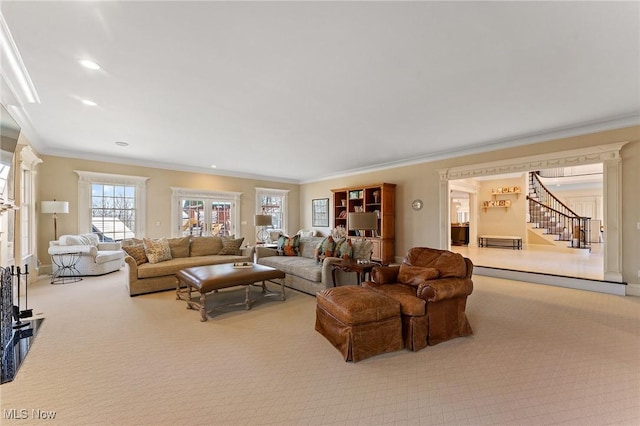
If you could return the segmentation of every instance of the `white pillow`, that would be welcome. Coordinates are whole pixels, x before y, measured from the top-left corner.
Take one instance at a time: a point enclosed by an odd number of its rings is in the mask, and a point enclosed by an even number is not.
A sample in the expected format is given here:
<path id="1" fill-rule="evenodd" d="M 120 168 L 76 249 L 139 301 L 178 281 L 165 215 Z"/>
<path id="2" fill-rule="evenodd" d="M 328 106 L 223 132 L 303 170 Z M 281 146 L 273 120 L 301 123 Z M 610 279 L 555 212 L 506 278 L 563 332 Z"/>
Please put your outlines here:
<path id="1" fill-rule="evenodd" d="M 81 240 L 83 245 L 92 245 L 96 246 L 100 243 L 99 238 L 97 234 L 92 233 L 88 233 L 86 234 L 80 234 L 79 236 Z"/>
<path id="2" fill-rule="evenodd" d="M 64 235 L 59 238 L 59 245 L 68 246 L 78 245 L 95 246 L 97 245 L 99 241 L 97 235 L 93 234 L 83 234 L 81 235 Z"/>
<path id="3" fill-rule="evenodd" d="M 314 230 L 299 230 L 297 234 L 301 237 L 314 237 L 316 233 L 316 231 Z"/>
<path id="4" fill-rule="evenodd" d="M 63 235 L 59 237 L 59 245 L 65 246 L 74 245 L 80 245 L 80 240 L 78 236 L 72 235 Z"/>

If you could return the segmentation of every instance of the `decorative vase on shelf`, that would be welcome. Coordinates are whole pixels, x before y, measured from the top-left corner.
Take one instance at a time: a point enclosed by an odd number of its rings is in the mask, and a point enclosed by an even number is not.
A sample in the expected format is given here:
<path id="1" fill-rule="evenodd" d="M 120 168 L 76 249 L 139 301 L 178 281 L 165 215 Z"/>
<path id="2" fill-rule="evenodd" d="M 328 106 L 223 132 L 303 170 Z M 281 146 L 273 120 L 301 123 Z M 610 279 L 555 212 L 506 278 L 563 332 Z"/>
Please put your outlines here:
<path id="1" fill-rule="evenodd" d="M 379 191 L 374 191 L 373 193 L 374 203 L 379 203 L 379 195 L 380 195 Z"/>

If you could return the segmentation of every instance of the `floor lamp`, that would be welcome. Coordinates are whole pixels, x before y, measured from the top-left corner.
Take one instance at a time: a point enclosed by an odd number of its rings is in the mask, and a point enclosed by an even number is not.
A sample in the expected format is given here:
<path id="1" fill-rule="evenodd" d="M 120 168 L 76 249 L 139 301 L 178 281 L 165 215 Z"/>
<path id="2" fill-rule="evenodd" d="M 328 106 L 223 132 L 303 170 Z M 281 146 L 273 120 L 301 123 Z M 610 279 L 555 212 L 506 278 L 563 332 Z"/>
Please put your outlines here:
<path id="1" fill-rule="evenodd" d="M 65 201 L 56 201 L 55 199 L 52 201 L 41 201 L 41 213 L 46 214 L 53 214 L 54 232 L 54 240 L 58 240 L 57 231 L 57 214 L 67 214 L 69 211 L 69 203 Z"/>
<path id="2" fill-rule="evenodd" d="M 254 225 L 257 227 L 262 227 L 262 229 L 256 234 L 258 242 L 266 243 L 268 236 L 266 229 L 266 227 L 272 225 L 272 216 L 263 214 L 256 214 L 254 220 Z"/>

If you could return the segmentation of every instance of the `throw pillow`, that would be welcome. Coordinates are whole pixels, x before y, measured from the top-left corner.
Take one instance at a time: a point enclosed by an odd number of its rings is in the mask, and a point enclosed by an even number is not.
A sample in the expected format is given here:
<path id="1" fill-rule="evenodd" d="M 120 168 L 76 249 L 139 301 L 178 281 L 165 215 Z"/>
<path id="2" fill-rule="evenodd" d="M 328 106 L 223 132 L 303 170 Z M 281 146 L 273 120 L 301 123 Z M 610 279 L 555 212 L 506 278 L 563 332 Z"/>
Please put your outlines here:
<path id="1" fill-rule="evenodd" d="M 155 240 L 143 238 L 145 253 L 149 261 L 149 263 L 153 264 L 172 259 L 169 244 L 166 238 L 163 238 Z"/>
<path id="2" fill-rule="evenodd" d="M 347 239 L 343 238 L 344 239 L 339 240 L 334 251 L 334 256 L 346 260 L 352 258 L 353 254 L 353 247 L 351 239 Z"/>
<path id="3" fill-rule="evenodd" d="M 220 255 L 240 255 L 242 254 L 241 250 L 241 246 L 245 237 L 237 238 L 239 239 L 234 239 L 226 237 L 222 237 L 222 242 L 223 248 L 217 253 Z"/>
<path id="4" fill-rule="evenodd" d="M 299 256 L 299 245 L 300 237 L 301 236 L 297 235 L 293 237 L 282 236 L 278 238 L 278 254 L 286 256 Z"/>
<path id="5" fill-rule="evenodd" d="M 314 230 L 299 230 L 297 234 L 298 235 L 301 237 L 314 237 L 316 231 Z"/>
<path id="6" fill-rule="evenodd" d="M 100 240 L 98 235 L 93 233 L 86 233 L 88 234 L 83 234 L 79 235 L 79 239 L 80 238 L 83 245 L 97 246 L 99 244 Z"/>
<path id="7" fill-rule="evenodd" d="M 332 236 L 328 236 L 321 241 L 316 248 L 315 254 L 315 258 L 318 263 L 321 263 L 327 257 L 332 257 L 335 250 L 336 244 Z"/>
<path id="8" fill-rule="evenodd" d="M 168 239 L 170 249 L 172 258 L 180 258 L 189 257 L 190 237 L 186 235 L 186 237 Z"/>
<path id="9" fill-rule="evenodd" d="M 400 266 L 398 276 L 398 282 L 417 287 L 421 284 L 429 280 L 437 279 L 439 275 L 439 271 L 435 268 L 413 266 L 403 263 Z"/>
<path id="10" fill-rule="evenodd" d="M 97 246 L 99 240 L 97 235 L 93 234 L 83 234 L 79 235 L 64 235 L 59 238 L 59 244 L 65 246 L 78 245 Z"/>
<path id="11" fill-rule="evenodd" d="M 210 237 L 194 237 L 191 242 L 190 255 L 191 257 L 199 256 L 214 255 L 219 253 L 223 246 L 222 242 L 222 238 L 217 236 Z"/>
<path id="12" fill-rule="evenodd" d="M 140 265 L 149 261 L 146 255 L 144 245 L 142 244 L 137 244 L 121 247 L 125 252 L 135 260 L 137 265 Z"/>
<path id="13" fill-rule="evenodd" d="M 373 244 L 371 240 L 366 240 L 360 239 L 353 243 L 353 252 L 352 257 L 355 259 L 371 260 L 371 257 L 373 248 Z"/>

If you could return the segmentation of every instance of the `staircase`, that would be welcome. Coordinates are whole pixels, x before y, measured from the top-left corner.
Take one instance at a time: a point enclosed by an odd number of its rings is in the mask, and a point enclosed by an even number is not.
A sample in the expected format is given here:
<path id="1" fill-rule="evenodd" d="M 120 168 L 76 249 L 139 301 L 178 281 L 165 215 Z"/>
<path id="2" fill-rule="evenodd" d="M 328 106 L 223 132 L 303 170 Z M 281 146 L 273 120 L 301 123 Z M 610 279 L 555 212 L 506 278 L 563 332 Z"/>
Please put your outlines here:
<path id="1" fill-rule="evenodd" d="M 587 243 L 587 237 L 590 233 L 590 218 L 579 216 L 552 194 L 541 181 L 538 172 L 532 171 L 529 175 L 529 191 L 527 195 L 529 216 L 528 222 L 530 231 L 534 233 L 549 243 L 557 247 L 586 250 L 590 251 L 590 247 Z"/>

